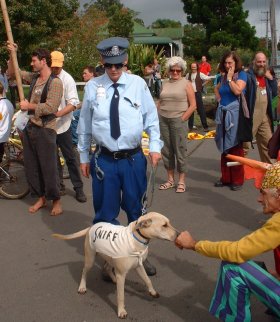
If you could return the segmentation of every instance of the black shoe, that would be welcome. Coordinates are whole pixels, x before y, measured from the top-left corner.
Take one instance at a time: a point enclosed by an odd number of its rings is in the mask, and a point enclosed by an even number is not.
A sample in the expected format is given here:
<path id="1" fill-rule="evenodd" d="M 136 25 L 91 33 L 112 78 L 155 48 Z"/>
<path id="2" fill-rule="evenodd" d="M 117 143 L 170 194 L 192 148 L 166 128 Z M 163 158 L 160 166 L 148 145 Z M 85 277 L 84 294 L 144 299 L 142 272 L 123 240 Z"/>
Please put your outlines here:
<path id="1" fill-rule="evenodd" d="M 203 131 L 205 132 L 209 132 L 209 128 L 207 127 L 206 129 L 205 127 Z"/>
<path id="2" fill-rule="evenodd" d="M 76 197 L 75 195 L 76 200 L 82 203 L 86 202 L 87 200 L 87 198 L 85 194 L 84 193 L 82 188 L 78 188 L 80 189 L 76 189 Z"/>
<path id="3" fill-rule="evenodd" d="M 223 187 L 227 185 L 228 184 L 225 184 L 219 180 L 220 181 L 215 182 L 214 186 L 217 187 Z"/>
<path id="4" fill-rule="evenodd" d="M 152 276 L 156 275 L 156 269 L 148 260 L 147 258 L 143 263 L 144 268 L 148 276 Z"/>
<path id="5" fill-rule="evenodd" d="M 242 185 L 238 185 L 232 184 L 230 188 L 232 191 L 237 191 L 242 189 Z"/>

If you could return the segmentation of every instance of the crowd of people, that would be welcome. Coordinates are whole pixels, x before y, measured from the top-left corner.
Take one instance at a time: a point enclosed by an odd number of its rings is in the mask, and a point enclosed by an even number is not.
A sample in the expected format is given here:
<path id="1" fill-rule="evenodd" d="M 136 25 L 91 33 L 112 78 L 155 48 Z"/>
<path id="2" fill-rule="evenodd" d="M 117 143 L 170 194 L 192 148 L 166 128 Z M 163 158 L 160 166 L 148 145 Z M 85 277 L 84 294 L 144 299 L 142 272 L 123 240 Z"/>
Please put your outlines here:
<path id="1" fill-rule="evenodd" d="M 204 55 L 200 64 L 192 62 L 186 76 L 187 64 L 181 57 L 175 56 L 167 59 L 166 68 L 168 79 L 161 81 L 161 67 L 156 59 L 145 67 L 144 79 L 131 73 L 128 68 L 128 40 L 119 36 L 102 40 L 97 46 L 101 59 L 100 75 L 92 66 L 86 66 L 82 72 L 85 83 L 83 102 L 80 104 L 74 79 L 63 69 L 64 55 L 60 51 L 36 50 L 31 55 L 32 73 L 21 71 L 21 77 L 30 84 L 29 97 L 19 103 L 21 113 L 28 114 L 28 123 L 21 133 L 24 149 L 25 170 L 31 193 L 37 200 L 28 210 L 33 213 L 46 206 L 49 199 L 52 203 L 51 215 L 56 216 L 62 213 L 61 195 L 66 194 L 58 154 L 58 147 L 66 161 L 77 202 L 87 202 L 81 175 L 87 178 L 92 177 L 93 224 L 100 222 L 119 224 L 118 217 L 121 208 L 126 212 L 128 223 L 136 220 L 144 213 L 143 202 L 147 188 L 147 160 L 142 151 L 141 144 L 143 130 L 149 135 L 149 161 L 154 169 L 162 157 L 167 176 L 166 182 L 159 185 L 160 190 L 175 188 L 176 193 L 184 193 L 186 189 L 187 162 L 186 157 L 186 137 L 188 128 L 193 129 L 193 113 L 197 109 L 204 131 L 209 130 L 202 98 L 206 83 L 210 81 L 211 66 Z M 250 260 L 257 255 L 280 246 L 280 163 L 270 158 L 268 147 L 274 128 L 273 124 L 272 99 L 280 95 L 279 86 L 277 94 L 277 81 L 270 72 L 265 54 L 260 52 L 256 54 L 249 70 L 245 72 L 237 53 L 229 51 L 224 54 L 219 64 L 220 76 L 216 79 L 215 94 L 217 102 L 215 143 L 221 155 L 221 178 L 213 184 L 217 187 L 229 186 L 232 191 L 241 190 L 244 182 L 244 167 L 242 163 L 247 163 L 244 153 L 248 154 L 248 143 L 256 139 L 261 161 L 265 162 L 259 200 L 263 205 L 263 212 L 274 216 L 261 228 L 236 242 L 223 242 L 197 241 L 187 232 L 180 233 L 175 243 L 178 247 L 193 250 L 206 256 L 219 258 L 223 260 L 210 312 L 223 321 L 250 321 L 250 293 L 255 294 L 270 310 L 275 316 L 280 317 L 280 254 L 275 251 L 276 272 L 270 274 Z M 5 89 L 0 80 L 0 155 L 10 129 L 13 106 L 5 97 Z M 156 275 L 156 269 L 147 259 L 143 264 L 148 275 Z M 151 94 L 151 84 L 157 81 L 159 90 L 157 104 Z M 239 165 L 232 167 L 227 166 L 229 155 L 239 160 Z M 8 74 L 12 78 L 14 74 L 13 64 L 8 62 Z M 8 44 L 9 52 L 18 50 L 16 44 Z M 96 145 L 95 152 L 91 151 L 92 139 Z M 81 159 L 77 161 L 75 146 Z M 104 269 L 103 279 L 109 279 Z M 280 113 L 280 103 L 278 103 L 278 118 Z M 178 171 L 178 182 L 174 176 Z"/>

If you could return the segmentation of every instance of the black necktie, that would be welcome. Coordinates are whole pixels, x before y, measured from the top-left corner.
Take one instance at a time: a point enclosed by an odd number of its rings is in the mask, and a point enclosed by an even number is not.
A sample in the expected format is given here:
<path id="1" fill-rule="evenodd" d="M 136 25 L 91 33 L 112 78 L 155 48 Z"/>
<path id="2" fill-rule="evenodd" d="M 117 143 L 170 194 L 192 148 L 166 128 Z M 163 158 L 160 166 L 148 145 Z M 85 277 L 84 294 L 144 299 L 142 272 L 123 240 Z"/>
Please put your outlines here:
<path id="1" fill-rule="evenodd" d="M 116 83 L 115 82 L 112 86 L 114 87 L 114 91 L 111 102 L 110 109 L 110 118 L 111 136 L 116 140 L 117 140 L 121 134 L 120 130 L 119 117 L 119 93 L 117 89 L 117 87 L 120 85 Z"/>

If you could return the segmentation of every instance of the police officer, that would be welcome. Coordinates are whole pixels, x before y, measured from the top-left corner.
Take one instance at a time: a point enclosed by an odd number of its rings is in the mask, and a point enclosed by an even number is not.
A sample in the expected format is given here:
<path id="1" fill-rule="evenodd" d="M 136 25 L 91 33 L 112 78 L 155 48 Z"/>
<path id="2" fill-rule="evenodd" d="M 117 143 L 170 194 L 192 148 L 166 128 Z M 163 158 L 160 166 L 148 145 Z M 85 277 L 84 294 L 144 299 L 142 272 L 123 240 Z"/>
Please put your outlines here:
<path id="1" fill-rule="evenodd" d="M 147 161 L 141 149 L 142 130 L 146 131 L 150 138 L 150 152 L 149 156 L 152 166 L 155 167 L 161 158 L 162 141 L 160 139 L 159 124 L 156 106 L 145 82 L 141 77 L 123 72 L 122 68 L 127 62 L 127 50 L 129 43 L 127 39 L 118 37 L 113 37 L 102 41 L 97 45 L 105 70 L 105 74 L 91 80 L 86 84 L 85 91 L 78 129 L 79 140 L 78 145 L 80 156 L 82 174 L 86 177 L 92 176 L 93 202 L 95 213 L 94 223 L 103 221 L 118 224 L 117 218 L 121 207 L 125 211 L 129 222 L 137 220 L 142 213 L 142 199 L 147 187 L 146 169 Z M 155 275 L 157 270 L 146 260 L 144 265 L 148 275 Z M 90 162 L 89 157 L 90 144 L 93 137 L 97 144 L 95 152 Z"/>

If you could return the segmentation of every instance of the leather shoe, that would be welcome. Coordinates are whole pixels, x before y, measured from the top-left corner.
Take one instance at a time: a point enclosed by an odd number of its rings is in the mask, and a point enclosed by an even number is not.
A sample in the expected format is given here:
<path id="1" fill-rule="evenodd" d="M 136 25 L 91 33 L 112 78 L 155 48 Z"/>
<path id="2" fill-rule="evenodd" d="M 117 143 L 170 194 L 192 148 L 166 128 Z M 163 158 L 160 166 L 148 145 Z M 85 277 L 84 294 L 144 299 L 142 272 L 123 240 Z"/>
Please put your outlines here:
<path id="1" fill-rule="evenodd" d="M 87 200 L 87 198 L 85 194 L 84 193 L 82 188 L 78 188 L 80 189 L 76 189 L 76 197 L 75 195 L 76 200 L 82 203 L 86 202 Z"/>
<path id="2" fill-rule="evenodd" d="M 238 185 L 232 184 L 230 188 L 232 191 L 237 191 L 242 189 L 242 185 Z"/>
<path id="3" fill-rule="evenodd" d="M 147 258 L 143 263 L 144 268 L 148 276 L 152 276 L 156 275 L 156 269 L 148 260 Z"/>

